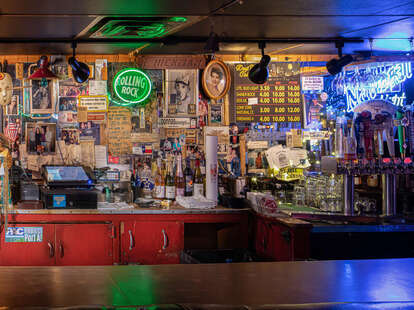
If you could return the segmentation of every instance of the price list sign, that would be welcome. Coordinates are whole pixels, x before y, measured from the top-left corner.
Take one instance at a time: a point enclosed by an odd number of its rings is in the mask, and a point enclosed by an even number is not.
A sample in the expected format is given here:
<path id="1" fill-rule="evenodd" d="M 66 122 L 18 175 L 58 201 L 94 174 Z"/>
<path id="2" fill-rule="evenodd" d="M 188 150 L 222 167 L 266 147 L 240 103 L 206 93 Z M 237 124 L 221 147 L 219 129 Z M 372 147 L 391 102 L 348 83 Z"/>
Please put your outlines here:
<path id="1" fill-rule="evenodd" d="M 280 123 L 285 122 L 300 123 L 302 119 L 302 101 L 300 85 L 300 65 L 297 63 L 273 63 L 269 64 L 269 80 L 264 84 L 260 85 L 252 83 L 248 77 L 249 70 L 255 65 L 243 63 L 244 64 L 235 64 L 234 69 L 234 87 L 235 91 L 234 95 L 236 110 L 236 122 L 247 122 Z"/>

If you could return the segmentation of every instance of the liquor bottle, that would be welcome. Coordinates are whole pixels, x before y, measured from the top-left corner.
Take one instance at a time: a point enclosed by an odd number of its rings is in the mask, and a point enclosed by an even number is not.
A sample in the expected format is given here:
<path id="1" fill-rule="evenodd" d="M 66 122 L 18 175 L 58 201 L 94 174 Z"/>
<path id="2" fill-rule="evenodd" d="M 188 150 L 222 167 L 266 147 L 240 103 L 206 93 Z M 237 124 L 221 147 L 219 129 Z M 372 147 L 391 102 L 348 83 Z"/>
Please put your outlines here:
<path id="1" fill-rule="evenodd" d="M 185 196 L 192 196 L 193 194 L 193 172 L 190 165 L 190 160 L 191 159 L 187 158 L 186 163 L 186 167 L 184 171 L 185 185 Z"/>
<path id="2" fill-rule="evenodd" d="M 176 174 L 175 178 L 176 192 L 176 197 L 179 196 L 184 196 L 185 194 L 185 188 L 186 186 L 182 168 L 182 163 L 181 156 L 177 156 Z"/>
<path id="3" fill-rule="evenodd" d="M 201 173 L 200 164 L 200 162 L 197 158 L 196 162 L 195 166 L 196 166 L 195 170 L 194 179 L 194 186 L 193 193 L 194 191 L 194 196 L 204 196 L 204 182 L 203 177 Z"/>
<path id="4" fill-rule="evenodd" d="M 162 173 L 161 166 L 161 160 L 160 157 L 157 161 L 157 170 L 155 178 L 155 185 L 153 195 L 154 198 L 159 199 L 164 199 L 165 197 L 165 188 L 166 190 L 165 184 L 165 180 Z"/>
<path id="5" fill-rule="evenodd" d="M 172 172 L 172 166 L 167 164 L 167 172 L 165 180 L 165 198 L 170 200 L 174 200 L 175 198 L 176 191 L 173 173 Z"/>

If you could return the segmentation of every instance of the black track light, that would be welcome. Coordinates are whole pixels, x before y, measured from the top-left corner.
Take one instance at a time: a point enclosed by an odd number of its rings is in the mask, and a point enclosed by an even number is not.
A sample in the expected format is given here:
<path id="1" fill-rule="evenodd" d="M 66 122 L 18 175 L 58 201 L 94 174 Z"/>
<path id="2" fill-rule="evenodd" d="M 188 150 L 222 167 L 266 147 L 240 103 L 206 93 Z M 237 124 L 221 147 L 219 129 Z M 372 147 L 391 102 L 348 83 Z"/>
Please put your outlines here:
<path id="1" fill-rule="evenodd" d="M 268 78 L 269 73 L 268 72 L 268 64 L 269 64 L 271 60 L 270 56 L 264 54 L 265 42 L 259 42 L 259 48 L 261 49 L 262 53 L 262 57 L 259 63 L 253 66 L 253 67 L 249 72 L 249 78 L 253 83 L 258 84 L 262 84 L 266 82 Z"/>
<path id="2" fill-rule="evenodd" d="M 88 65 L 84 63 L 78 61 L 75 57 L 76 42 L 72 42 L 73 54 L 73 56 L 69 58 L 68 62 L 71 67 L 72 67 L 72 71 L 73 77 L 77 83 L 83 83 L 88 80 L 90 73 L 90 69 Z"/>
<path id="3" fill-rule="evenodd" d="M 334 59 L 329 60 L 326 64 L 327 71 L 332 75 L 335 75 L 341 72 L 343 68 L 344 67 L 354 61 L 354 58 L 350 55 L 348 55 L 342 56 L 342 49 L 344 45 L 344 41 L 338 41 L 334 44 L 338 50 L 338 55 L 339 59 L 334 58 Z"/>

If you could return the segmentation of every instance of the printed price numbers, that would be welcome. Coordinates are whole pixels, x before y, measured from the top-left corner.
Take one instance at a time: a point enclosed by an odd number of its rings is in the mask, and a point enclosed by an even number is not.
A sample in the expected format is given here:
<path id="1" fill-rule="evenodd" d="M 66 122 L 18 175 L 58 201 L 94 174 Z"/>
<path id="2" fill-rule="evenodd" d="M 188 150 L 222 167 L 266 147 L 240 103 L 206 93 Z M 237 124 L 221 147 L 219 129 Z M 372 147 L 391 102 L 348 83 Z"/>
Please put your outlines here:
<path id="1" fill-rule="evenodd" d="M 299 97 L 300 95 L 300 93 L 298 92 L 288 92 L 288 96 L 293 97 Z"/>
<path id="2" fill-rule="evenodd" d="M 266 85 L 260 85 L 260 91 L 266 91 L 270 90 L 270 86 Z"/>
<path id="3" fill-rule="evenodd" d="M 260 96 L 263 97 L 269 97 L 270 96 L 270 92 L 260 92 Z"/>
<path id="4" fill-rule="evenodd" d="M 299 85 L 294 85 L 296 86 L 290 85 L 289 85 L 287 90 L 292 91 L 299 91 L 300 89 Z"/>
<path id="5" fill-rule="evenodd" d="M 272 103 L 285 103 L 285 100 L 287 99 L 283 98 L 272 98 Z"/>
<path id="6" fill-rule="evenodd" d="M 276 91 L 285 91 L 286 90 L 286 86 L 284 85 L 276 85 L 275 88 Z"/>
<path id="7" fill-rule="evenodd" d="M 259 102 L 262 103 L 270 103 L 270 98 L 260 98 Z"/>
<path id="8" fill-rule="evenodd" d="M 300 116 L 296 115 L 297 116 L 287 116 L 287 121 L 290 122 L 299 122 L 300 120 Z"/>
<path id="9" fill-rule="evenodd" d="M 283 113 L 287 110 L 286 109 L 285 107 L 276 107 L 275 109 L 274 107 L 274 112 L 277 113 Z"/>
<path id="10" fill-rule="evenodd" d="M 279 92 L 273 91 L 275 92 L 272 92 L 273 97 L 284 97 L 285 95 L 285 93 L 283 92 Z"/>
<path id="11" fill-rule="evenodd" d="M 300 103 L 300 98 L 298 97 L 294 98 L 288 98 L 287 101 L 289 103 Z"/>
<path id="12" fill-rule="evenodd" d="M 270 113 L 270 107 L 260 107 L 260 113 Z"/>
<path id="13" fill-rule="evenodd" d="M 287 112 L 290 113 L 298 113 L 300 112 L 300 108 L 298 107 L 287 107 Z"/>
<path id="14" fill-rule="evenodd" d="M 260 122 L 281 122 L 292 121 L 288 119 L 290 118 L 283 115 L 279 115 L 281 116 L 260 116 L 259 119 Z M 298 120 L 296 121 L 300 121 L 300 117 L 298 115 Z M 295 116 L 294 118 L 296 119 Z"/>

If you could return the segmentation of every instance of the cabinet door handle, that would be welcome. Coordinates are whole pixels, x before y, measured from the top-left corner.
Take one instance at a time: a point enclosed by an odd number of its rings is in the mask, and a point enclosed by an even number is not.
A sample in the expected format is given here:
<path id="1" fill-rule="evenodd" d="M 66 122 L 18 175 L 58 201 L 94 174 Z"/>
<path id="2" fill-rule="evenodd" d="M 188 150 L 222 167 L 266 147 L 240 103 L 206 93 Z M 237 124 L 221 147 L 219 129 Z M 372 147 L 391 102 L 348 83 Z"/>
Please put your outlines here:
<path id="1" fill-rule="evenodd" d="M 48 243 L 49 251 L 49 256 L 50 258 L 54 257 L 54 248 L 53 244 L 49 241 Z"/>
<path id="2" fill-rule="evenodd" d="M 169 245 L 169 241 L 168 236 L 165 230 L 163 229 L 162 228 L 163 240 L 163 245 L 162 249 L 165 250 Z"/>
<path id="3" fill-rule="evenodd" d="M 64 256 L 64 249 L 63 244 L 61 241 L 59 247 L 60 253 L 60 257 L 63 258 Z"/>
<path id="4" fill-rule="evenodd" d="M 130 239 L 130 243 L 129 250 L 132 250 L 134 248 L 135 244 L 132 232 L 131 230 L 127 231 L 129 232 Z"/>

